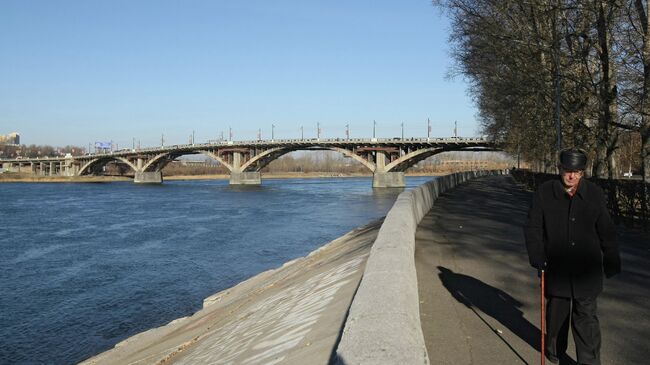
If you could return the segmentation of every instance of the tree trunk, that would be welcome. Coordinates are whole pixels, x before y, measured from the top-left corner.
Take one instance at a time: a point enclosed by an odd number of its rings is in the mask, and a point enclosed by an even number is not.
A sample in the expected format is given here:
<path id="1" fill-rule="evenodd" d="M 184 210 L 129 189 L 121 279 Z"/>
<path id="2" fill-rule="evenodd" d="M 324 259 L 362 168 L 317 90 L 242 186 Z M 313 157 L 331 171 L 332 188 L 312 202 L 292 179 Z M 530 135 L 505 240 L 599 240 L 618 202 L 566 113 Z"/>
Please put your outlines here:
<path id="1" fill-rule="evenodd" d="M 592 176 L 598 178 L 604 178 L 606 174 L 607 169 L 606 165 L 607 155 L 606 148 L 598 136 L 600 143 L 598 143 L 596 147 L 596 155 L 592 167 Z"/>
<path id="2" fill-rule="evenodd" d="M 641 156 L 643 160 L 641 162 L 641 167 L 643 175 L 643 179 L 646 183 L 650 184 L 650 129 L 646 124 L 645 128 L 641 128 Z"/>
<path id="3" fill-rule="evenodd" d="M 650 26 L 648 15 L 650 6 L 648 2 L 644 5 L 642 0 L 636 0 L 635 5 L 643 30 L 643 49 L 642 53 L 643 67 L 643 87 L 640 104 L 641 126 L 640 130 L 641 138 L 641 157 L 642 161 L 641 166 L 643 179 L 646 183 L 650 183 L 650 115 L 648 102 L 650 87 L 650 36 L 649 32 Z"/>
<path id="4" fill-rule="evenodd" d="M 597 25 L 601 79 L 599 91 L 599 103 L 600 105 L 597 138 L 599 144 L 597 148 L 596 177 L 601 178 L 605 178 L 605 173 L 609 164 L 608 160 L 616 148 L 617 139 L 617 134 L 613 127 L 613 123 L 617 120 L 617 90 L 615 78 L 613 58 L 610 54 L 611 49 L 610 21 L 608 12 L 611 10 L 611 0 L 601 0 L 598 5 L 598 14 Z M 608 170 L 607 177 L 612 178 L 613 172 Z"/>
<path id="5" fill-rule="evenodd" d="M 619 178 L 619 173 L 617 164 L 616 155 L 615 151 L 611 150 L 608 150 L 607 164 L 608 172 L 608 178 L 611 179 L 615 179 Z"/>

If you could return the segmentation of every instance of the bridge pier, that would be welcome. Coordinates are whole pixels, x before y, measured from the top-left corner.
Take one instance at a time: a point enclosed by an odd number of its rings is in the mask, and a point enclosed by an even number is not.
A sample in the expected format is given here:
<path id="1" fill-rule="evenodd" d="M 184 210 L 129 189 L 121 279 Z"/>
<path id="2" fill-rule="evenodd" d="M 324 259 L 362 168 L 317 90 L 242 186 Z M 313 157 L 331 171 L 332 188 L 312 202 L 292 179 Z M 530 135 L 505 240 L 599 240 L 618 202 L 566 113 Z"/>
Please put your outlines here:
<path id="1" fill-rule="evenodd" d="M 68 177 L 78 176 L 78 170 L 77 166 L 73 165 L 61 164 L 61 166 L 60 175 Z"/>
<path id="2" fill-rule="evenodd" d="M 150 184 L 159 184 L 163 182 L 163 178 L 162 173 L 161 171 L 156 171 L 152 172 L 135 172 L 134 184 L 135 183 Z"/>
<path id="3" fill-rule="evenodd" d="M 373 173 L 373 188 L 400 188 L 405 187 L 405 183 L 404 172 L 389 172 L 385 171 L 386 161 L 386 156 L 383 152 L 377 151 L 375 154 L 375 159 L 376 169 Z"/>
<path id="4" fill-rule="evenodd" d="M 394 188 L 405 187 L 405 181 L 404 172 L 375 172 L 373 175 L 373 188 Z"/>
<path id="5" fill-rule="evenodd" d="M 230 185 L 261 185 L 261 172 L 244 172 L 231 172 L 230 177 Z"/>

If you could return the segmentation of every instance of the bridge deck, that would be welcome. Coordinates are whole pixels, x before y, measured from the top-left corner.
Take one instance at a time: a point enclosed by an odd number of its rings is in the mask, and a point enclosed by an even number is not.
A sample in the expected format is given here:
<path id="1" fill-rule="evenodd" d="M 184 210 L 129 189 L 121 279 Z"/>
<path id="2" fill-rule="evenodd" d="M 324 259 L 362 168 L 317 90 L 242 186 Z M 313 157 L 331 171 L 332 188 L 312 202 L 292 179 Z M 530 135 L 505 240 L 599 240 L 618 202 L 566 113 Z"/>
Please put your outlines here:
<path id="1" fill-rule="evenodd" d="M 448 138 L 434 137 L 430 138 L 324 138 L 260 140 L 242 141 L 221 141 L 206 143 L 171 145 L 156 147 L 149 147 L 134 149 L 128 148 L 115 151 L 109 151 L 62 157 L 51 157 L 0 159 L 4 163 L 33 163 L 65 161 L 67 159 L 79 160 L 104 157 L 131 157 L 154 153 L 183 152 L 183 154 L 195 154 L 202 150 L 210 150 L 218 148 L 232 149 L 243 148 L 262 148 L 285 147 L 300 149 L 309 149 L 321 146 L 339 147 L 354 146 L 406 146 L 410 145 L 429 146 L 443 146 L 456 145 L 486 147 L 494 147 L 494 143 L 483 137 L 452 137 Z"/>

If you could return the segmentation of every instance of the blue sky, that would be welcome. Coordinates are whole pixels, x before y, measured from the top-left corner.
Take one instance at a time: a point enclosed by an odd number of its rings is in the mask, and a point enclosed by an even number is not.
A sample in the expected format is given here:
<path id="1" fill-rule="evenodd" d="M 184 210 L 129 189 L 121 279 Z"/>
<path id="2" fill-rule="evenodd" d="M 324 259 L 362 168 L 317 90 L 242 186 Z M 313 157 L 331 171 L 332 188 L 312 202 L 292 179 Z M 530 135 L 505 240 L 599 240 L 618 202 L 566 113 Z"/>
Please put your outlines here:
<path id="1" fill-rule="evenodd" d="M 235 140 L 255 139 L 261 127 L 263 138 L 270 138 L 271 124 L 275 124 L 275 138 L 299 138 L 301 125 L 306 138 L 315 137 L 317 121 L 321 126 L 323 138 L 345 137 L 345 124 L 350 124 L 351 137 L 371 137 L 373 120 L 377 120 L 377 137 L 398 137 L 405 122 L 405 136 L 426 136 L 427 117 L 431 119 L 433 136 L 452 136 L 455 119 L 458 123 L 459 135 L 479 135 L 475 109 L 462 79 L 446 80 L 449 68 L 448 22 L 428 0 L 268 1 L 129 0 L 75 1 L 1 0 L 0 11 L 0 133 L 20 132 L 22 144 L 83 145 L 97 141 L 112 141 L 128 148 L 134 138 L 144 146 L 159 146 L 162 133 L 167 144 L 186 143 L 194 130 L 196 143 L 218 138 L 232 129 Z"/>

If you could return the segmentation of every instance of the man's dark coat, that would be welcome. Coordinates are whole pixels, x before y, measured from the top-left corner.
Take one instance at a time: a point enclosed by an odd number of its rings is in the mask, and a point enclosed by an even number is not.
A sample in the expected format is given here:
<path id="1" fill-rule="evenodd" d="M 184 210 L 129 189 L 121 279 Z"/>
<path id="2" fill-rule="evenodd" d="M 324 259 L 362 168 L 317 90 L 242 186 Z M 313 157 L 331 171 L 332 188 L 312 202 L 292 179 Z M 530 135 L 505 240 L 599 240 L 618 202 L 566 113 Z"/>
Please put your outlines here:
<path id="1" fill-rule="evenodd" d="M 607 211 L 605 197 L 601 188 L 584 178 L 580 181 L 575 195 L 571 199 L 559 179 L 548 181 L 540 185 L 534 196 L 525 227 L 526 244 L 531 265 L 535 267 L 546 263 L 546 294 L 552 296 L 581 298 L 597 296 L 603 289 L 603 270 L 608 277 L 619 273 L 621 265 L 614 225 Z"/>

